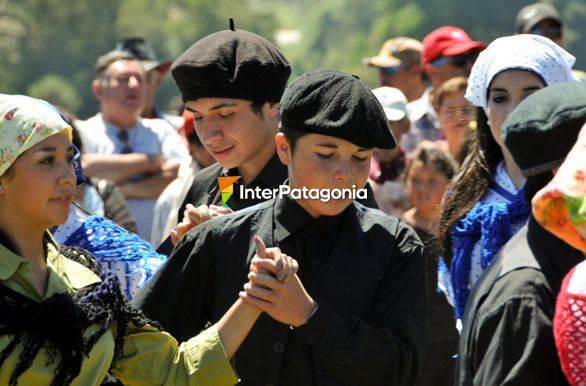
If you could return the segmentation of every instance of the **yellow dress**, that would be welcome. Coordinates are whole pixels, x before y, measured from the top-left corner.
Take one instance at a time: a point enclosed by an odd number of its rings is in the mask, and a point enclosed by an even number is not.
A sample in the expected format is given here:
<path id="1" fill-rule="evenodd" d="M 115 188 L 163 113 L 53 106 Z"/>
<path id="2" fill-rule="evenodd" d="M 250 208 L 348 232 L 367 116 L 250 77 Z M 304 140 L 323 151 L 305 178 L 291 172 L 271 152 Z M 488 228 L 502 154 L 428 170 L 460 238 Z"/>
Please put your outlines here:
<path id="1" fill-rule="evenodd" d="M 130 324 L 124 342 L 122 356 L 111 371 L 126 385 L 235 385 L 239 380 L 227 358 L 215 326 L 209 328 L 190 340 L 179 345 L 173 337 L 148 325 L 139 328 Z M 48 235 L 46 243 L 48 270 L 48 279 L 46 295 L 42 296 L 38 293 L 32 283 L 31 266 L 29 262 L 0 245 L 0 284 L 5 286 L 35 301 L 41 302 L 55 293 L 73 293 L 79 288 L 99 282 L 99 278 L 87 268 L 61 255 L 54 240 Z M 114 350 L 114 325 L 110 330 L 103 334 L 92 348 L 88 357 L 84 356 L 79 376 L 73 381 L 72 385 L 79 386 L 99 385 L 104 378 L 112 361 Z M 18 378 L 18 385 L 50 385 L 55 373 L 56 363 L 47 366 L 47 358 L 42 348 L 30 367 Z M 0 385 L 8 385 L 11 373 L 17 363 L 22 347 L 17 345 L 0 368 Z M 0 340 L 0 352 L 12 341 L 13 335 L 1 335 Z M 86 337 L 95 332 L 98 327 L 91 326 L 86 332 Z"/>

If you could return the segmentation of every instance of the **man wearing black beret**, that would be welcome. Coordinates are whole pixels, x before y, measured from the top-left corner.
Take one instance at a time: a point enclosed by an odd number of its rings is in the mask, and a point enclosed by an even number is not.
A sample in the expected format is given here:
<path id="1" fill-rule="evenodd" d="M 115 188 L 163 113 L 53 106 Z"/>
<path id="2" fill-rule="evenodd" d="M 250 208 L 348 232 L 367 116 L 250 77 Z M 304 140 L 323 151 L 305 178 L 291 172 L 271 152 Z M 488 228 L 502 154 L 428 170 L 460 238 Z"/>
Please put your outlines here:
<path id="1" fill-rule="evenodd" d="M 556 300 L 563 278 L 572 267 L 584 259 L 583 254 L 546 230 L 531 216 L 526 224 L 502 249 L 474 286 L 465 308 L 456 375 L 458 385 L 567 385 L 559 363 L 553 337 L 552 324 Z M 525 199 L 530 202 L 534 195 L 552 179 L 554 171 L 559 167 L 576 141 L 579 132 L 586 122 L 586 85 L 583 81 L 556 85 L 544 88 L 529 96 L 511 113 L 504 124 L 502 138 L 527 180 L 524 189 Z"/>
<path id="2" fill-rule="evenodd" d="M 372 92 L 356 77 L 335 70 L 317 70 L 301 76 L 286 90 L 281 102 L 281 131 L 276 137 L 278 157 L 288 168 L 288 194 L 275 194 L 274 198 L 251 208 L 226 216 L 215 217 L 195 228 L 181 240 L 164 267 L 147 286 L 143 306 L 145 313 L 157 320 L 178 339 L 200 330 L 208 323 L 217 320 L 238 297 L 265 311 L 235 357 L 235 368 L 245 385 L 414 385 L 419 374 L 428 338 L 426 316 L 423 246 L 414 231 L 398 219 L 361 204 L 353 199 L 364 194 L 373 147 L 393 148 L 396 144 L 388 126 L 386 115 Z M 287 279 L 274 275 L 276 262 L 256 253 L 256 244 L 264 244 L 278 248 L 299 261 L 299 274 Z M 153 306 L 153 299 L 164 300 L 167 307 L 164 313 Z"/>
<path id="3" fill-rule="evenodd" d="M 226 202 L 222 202 L 222 193 L 219 188 L 217 177 L 241 176 L 234 184 L 235 192 L 242 185 L 251 188 L 276 188 L 286 179 L 286 168 L 278 161 L 274 140 L 278 127 L 278 117 L 279 101 L 285 88 L 291 71 L 289 63 L 277 47 L 263 37 L 247 31 L 235 29 L 231 19 L 231 29 L 211 34 L 199 40 L 176 59 L 171 68 L 172 75 L 180 91 L 187 110 L 193 112 L 195 130 L 202 143 L 215 159 L 217 163 L 197 173 L 178 214 L 178 220 L 183 219 L 171 236 L 176 240 L 194 226 L 214 216 L 224 214 L 254 205 L 263 200 L 242 198 L 234 193 Z M 169 254 L 172 247 L 168 240 L 158 251 Z"/>

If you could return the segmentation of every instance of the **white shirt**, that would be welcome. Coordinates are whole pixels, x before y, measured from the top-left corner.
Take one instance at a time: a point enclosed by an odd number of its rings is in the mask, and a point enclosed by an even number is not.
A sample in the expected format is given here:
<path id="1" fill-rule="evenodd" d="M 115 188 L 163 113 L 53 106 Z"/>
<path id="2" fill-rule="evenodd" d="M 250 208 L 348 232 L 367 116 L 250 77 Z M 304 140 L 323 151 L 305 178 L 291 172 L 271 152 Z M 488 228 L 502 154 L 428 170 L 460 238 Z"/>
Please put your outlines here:
<path id="1" fill-rule="evenodd" d="M 126 130 L 128 137 L 127 143 L 134 152 L 155 155 L 161 155 L 169 162 L 180 163 L 189 158 L 187 147 L 175 129 L 168 123 L 161 119 L 151 119 L 139 118 L 135 126 Z M 84 121 L 77 122 L 85 153 L 106 154 L 120 154 L 126 143 L 117 138 L 120 128 L 104 120 L 100 112 L 94 116 Z M 141 199 L 131 198 L 127 200 L 131 214 L 136 218 L 139 236 L 146 240 L 150 240 L 150 235 L 153 218 L 153 210 L 156 198 Z"/>

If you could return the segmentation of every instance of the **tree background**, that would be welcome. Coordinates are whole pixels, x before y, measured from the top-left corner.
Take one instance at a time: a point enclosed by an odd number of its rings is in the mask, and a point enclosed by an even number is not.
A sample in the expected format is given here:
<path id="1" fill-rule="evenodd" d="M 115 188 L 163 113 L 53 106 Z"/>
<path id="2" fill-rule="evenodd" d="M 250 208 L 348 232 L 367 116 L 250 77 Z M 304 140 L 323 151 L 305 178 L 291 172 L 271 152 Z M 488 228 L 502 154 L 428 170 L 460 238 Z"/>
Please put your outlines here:
<path id="1" fill-rule="evenodd" d="M 376 73 L 362 64 L 362 58 L 376 55 L 383 42 L 390 37 L 410 36 L 421 40 L 428 32 L 442 25 L 454 25 L 464 28 L 473 39 L 489 42 L 497 37 L 514 33 L 514 20 L 519 9 L 533 1 L 519 0 L 372 0 L 366 1 L 344 0 L 158 0 L 0 0 L 0 92 L 28 94 L 43 98 L 68 109 L 84 119 L 99 109 L 90 90 L 95 58 L 113 48 L 120 37 L 143 36 L 152 43 L 160 59 L 173 59 L 197 40 L 207 34 L 228 28 L 228 17 L 234 17 L 238 28 L 255 32 L 278 44 L 293 66 L 293 76 L 317 67 L 335 68 L 357 74 L 371 86 L 377 86 Z M 555 0 L 550 2 L 558 8 L 564 21 L 565 48 L 577 57 L 576 68 L 586 69 L 586 2 L 582 0 Z M 168 74 L 157 98 L 159 106 L 168 107 L 180 95 Z M 277 38 L 279 30 L 282 35 L 295 38 L 287 43 Z"/>

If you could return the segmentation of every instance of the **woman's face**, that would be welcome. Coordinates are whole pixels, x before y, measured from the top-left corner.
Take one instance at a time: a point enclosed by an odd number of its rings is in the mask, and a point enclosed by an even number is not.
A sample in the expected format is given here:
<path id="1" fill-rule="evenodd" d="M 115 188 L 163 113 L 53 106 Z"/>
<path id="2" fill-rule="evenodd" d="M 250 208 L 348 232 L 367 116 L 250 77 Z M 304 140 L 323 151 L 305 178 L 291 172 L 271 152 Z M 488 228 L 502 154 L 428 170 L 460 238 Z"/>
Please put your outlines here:
<path id="1" fill-rule="evenodd" d="M 11 171 L 0 178 L 2 188 L 0 192 L 0 207 L 4 218 L 10 218 L 15 222 L 23 222 L 31 230 L 45 230 L 55 225 L 64 223 L 67 219 L 71 203 L 73 199 L 76 179 L 72 164 L 73 152 L 68 134 L 64 131 L 49 137 L 35 145 L 18 157 L 11 167 Z"/>
<path id="2" fill-rule="evenodd" d="M 486 111 L 493 137 L 500 147 L 504 149 L 504 145 L 501 139 L 502 125 L 508 116 L 522 100 L 531 94 L 546 86 L 534 73 L 524 70 L 507 70 L 494 77 L 490 85 L 488 93 L 488 101 Z"/>
<path id="3" fill-rule="evenodd" d="M 470 123 L 474 117 L 476 112 L 474 106 L 464 98 L 465 92 L 463 91 L 459 91 L 454 93 L 446 94 L 443 99 L 441 107 L 438 110 L 438 117 L 441 128 L 447 140 L 456 139 L 464 139 L 468 137 L 470 133 Z"/>

